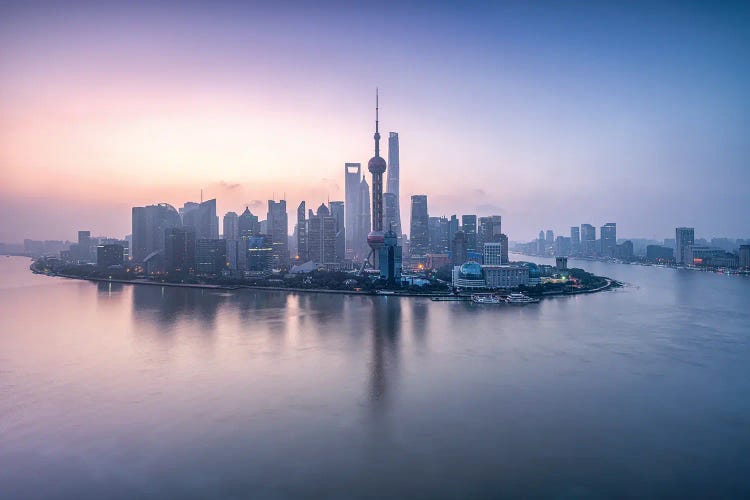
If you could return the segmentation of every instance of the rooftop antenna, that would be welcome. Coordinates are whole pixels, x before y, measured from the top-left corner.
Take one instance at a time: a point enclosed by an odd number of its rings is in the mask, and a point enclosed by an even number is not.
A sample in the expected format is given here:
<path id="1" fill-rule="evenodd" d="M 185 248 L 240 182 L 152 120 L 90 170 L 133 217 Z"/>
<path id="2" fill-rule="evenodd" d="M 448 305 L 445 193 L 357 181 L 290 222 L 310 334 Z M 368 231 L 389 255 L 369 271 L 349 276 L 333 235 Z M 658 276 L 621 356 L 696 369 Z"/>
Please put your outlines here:
<path id="1" fill-rule="evenodd" d="M 203 203 L 203 190 L 201 187 L 200 194 L 200 202 Z"/>
<path id="2" fill-rule="evenodd" d="M 379 156 L 379 141 L 380 137 L 379 130 L 379 96 L 378 87 L 376 87 L 376 129 L 374 139 L 375 137 L 375 156 Z"/>

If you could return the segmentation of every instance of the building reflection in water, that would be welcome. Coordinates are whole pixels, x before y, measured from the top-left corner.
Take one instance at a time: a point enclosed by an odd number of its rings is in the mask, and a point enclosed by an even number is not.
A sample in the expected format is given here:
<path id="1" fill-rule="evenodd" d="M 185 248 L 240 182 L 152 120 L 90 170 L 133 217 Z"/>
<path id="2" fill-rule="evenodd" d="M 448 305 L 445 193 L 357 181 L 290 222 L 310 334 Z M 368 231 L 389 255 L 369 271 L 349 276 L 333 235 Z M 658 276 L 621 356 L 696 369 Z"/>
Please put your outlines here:
<path id="1" fill-rule="evenodd" d="M 378 415 L 383 415 L 388 408 L 389 394 L 394 388 L 398 374 L 399 340 L 401 333 L 403 299 L 395 297 L 374 297 L 372 301 L 371 313 L 372 357 L 370 369 L 369 394 L 372 410 Z"/>

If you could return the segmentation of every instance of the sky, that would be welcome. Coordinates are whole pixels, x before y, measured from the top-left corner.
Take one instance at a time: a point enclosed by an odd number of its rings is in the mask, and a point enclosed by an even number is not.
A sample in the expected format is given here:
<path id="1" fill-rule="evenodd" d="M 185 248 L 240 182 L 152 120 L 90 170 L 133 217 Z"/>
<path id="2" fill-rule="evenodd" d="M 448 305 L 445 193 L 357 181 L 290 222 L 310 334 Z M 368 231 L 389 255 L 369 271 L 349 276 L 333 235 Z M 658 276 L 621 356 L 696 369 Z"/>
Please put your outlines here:
<path id="1" fill-rule="evenodd" d="M 175 205 L 216 197 L 219 215 L 246 207 L 265 219 L 266 199 L 286 197 L 291 220 L 300 200 L 314 207 L 327 200 L 344 200 L 344 162 L 366 162 L 373 154 L 374 90 L 380 88 L 381 149 L 387 150 L 387 132 L 399 132 L 402 224 L 408 233 L 410 195 L 427 194 L 430 215 L 499 214 L 510 240 L 529 240 L 544 228 L 565 234 L 571 225 L 618 223 L 618 237 L 674 237 L 675 226 L 695 226 L 697 236 L 750 237 L 750 4 L 726 2 L 529 2 L 507 3 L 373 2 L 357 6 L 349 2 L 211 2 L 0 2 L 0 241 L 17 242 L 25 239 L 74 239 L 79 228 L 96 235 L 121 237 L 131 232 L 130 207 L 165 202 Z"/>

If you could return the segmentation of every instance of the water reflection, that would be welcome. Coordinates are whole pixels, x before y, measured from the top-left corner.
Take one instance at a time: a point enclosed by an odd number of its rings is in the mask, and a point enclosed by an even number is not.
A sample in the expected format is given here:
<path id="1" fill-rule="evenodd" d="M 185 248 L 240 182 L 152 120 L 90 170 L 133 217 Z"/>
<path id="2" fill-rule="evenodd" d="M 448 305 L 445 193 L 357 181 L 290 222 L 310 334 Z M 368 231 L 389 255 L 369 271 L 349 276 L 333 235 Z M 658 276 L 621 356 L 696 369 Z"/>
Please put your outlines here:
<path id="1" fill-rule="evenodd" d="M 372 359 L 370 369 L 369 391 L 371 406 L 376 414 L 383 415 L 388 407 L 390 393 L 395 385 L 398 374 L 399 340 L 401 334 L 402 314 L 402 299 L 390 297 L 381 297 L 372 299 L 371 312 L 372 334 Z"/>

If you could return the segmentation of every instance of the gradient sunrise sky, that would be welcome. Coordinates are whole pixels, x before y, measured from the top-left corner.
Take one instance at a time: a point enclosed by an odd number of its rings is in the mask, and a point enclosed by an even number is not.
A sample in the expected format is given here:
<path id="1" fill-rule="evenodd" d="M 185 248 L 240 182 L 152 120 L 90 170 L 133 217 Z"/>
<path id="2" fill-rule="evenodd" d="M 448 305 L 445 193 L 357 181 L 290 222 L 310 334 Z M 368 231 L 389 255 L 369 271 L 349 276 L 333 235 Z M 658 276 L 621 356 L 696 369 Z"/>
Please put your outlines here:
<path id="1" fill-rule="evenodd" d="M 302 198 L 314 207 L 327 199 L 343 199 L 343 163 L 366 162 L 372 154 L 374 87 L 381 87 L 381 132 L 398 131 L 401 139 L 401 205 L 407 231 L 410 194 L 428 194 L 430 215 L 501 214 L 510 240 L 532 239 L 541 228 L 565 232 L 572 224 L 617 222 L 619 236 L 673 237 L 675 225 L 694 225 L 698 236 L 750 237 L 750 11 L 748 2 L 639 2 L 399 3 L 169 2 L 0 2 L 0 242 L 34 239 L 74 239 L 78 229 L 90 229 L 94 235 L 124 236 L 130 232 L 130 206 L 164 202 L 180 207 L 185 201 L 216 197 L 220 215 L 249 207 L 265 219 L 266 199 L 286 195 L 291 216 Z"/>

